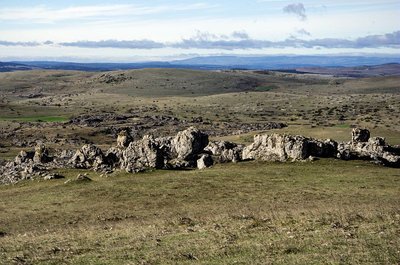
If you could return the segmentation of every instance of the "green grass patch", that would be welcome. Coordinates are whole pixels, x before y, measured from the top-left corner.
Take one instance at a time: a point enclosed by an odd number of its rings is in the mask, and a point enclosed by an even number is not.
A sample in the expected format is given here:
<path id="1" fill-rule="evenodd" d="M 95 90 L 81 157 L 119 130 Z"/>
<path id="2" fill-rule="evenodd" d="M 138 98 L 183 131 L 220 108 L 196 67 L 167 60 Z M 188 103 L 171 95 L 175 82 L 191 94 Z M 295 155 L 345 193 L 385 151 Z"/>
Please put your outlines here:
<path id="1" fill-rule="evenodd" d="M 31 117 L 0 117 L 0 120 L 10 121 L 27 122 L 65 122 L 69 120 L 69 118 L 61 116 L 33 116 Z"/>
<path id="2" fill-rule="evenodd" d="M 350 128 L 350 125 L 348 124 L 337 124 L 333 127 L 342 128 Z"/>

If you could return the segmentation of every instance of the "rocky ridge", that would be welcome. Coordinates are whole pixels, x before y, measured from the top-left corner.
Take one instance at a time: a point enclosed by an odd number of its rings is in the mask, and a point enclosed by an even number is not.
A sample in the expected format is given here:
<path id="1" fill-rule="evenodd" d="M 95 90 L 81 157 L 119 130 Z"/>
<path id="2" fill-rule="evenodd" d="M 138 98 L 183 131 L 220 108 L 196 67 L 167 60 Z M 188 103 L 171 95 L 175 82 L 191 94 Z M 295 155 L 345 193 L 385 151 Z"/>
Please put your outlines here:
<path id="1" fill-rule="evenodd" d="M 313 160 L 317 158 L 329 157 L 346 160 L 359 159 L 372 161 L 385 166 L 400 167 L 400 147 L 390 146 L 385 143 L 385 139 L 381 137 L 370 137 L 370 132 L 366 129 L 355 128 L 352 132 L 352 141 L 339 143 L 331 139 L 320 140 L 298 135 L 274 134 L 256 135 L 252 144 L 245 146 L 225 141 L 209 141 L 208 136 L 193 126 L 172 136 L 156 138 L 150 135 L 145 135 L 142 139 L 136 140 L 126 131 L 121 131 L 118 135 L 116 145 L 104 152 L 93 144 L 86 144 L 76 151 L 66 150 L 59 151 L 52 156 L 43 143 L 37 143 L 34 151 L 22 151 L 11 161 L 0 167 L 0 184 L 11 184 L 23 180 L 37 178 L 54 179 L 54 173 L 49 173 L 52 169 L 67 168 L 75 168 L 88 169 L 106 173 L 110 173 L 117 170 L 123 170 L 129 173 L 137 173 L 151 168 L 160 169 L 173 169 L 194 168 L 203 169 L 211 166 L 216 163 L 238 162 L 245 160 L 277 161 L 281 162 Z"/>

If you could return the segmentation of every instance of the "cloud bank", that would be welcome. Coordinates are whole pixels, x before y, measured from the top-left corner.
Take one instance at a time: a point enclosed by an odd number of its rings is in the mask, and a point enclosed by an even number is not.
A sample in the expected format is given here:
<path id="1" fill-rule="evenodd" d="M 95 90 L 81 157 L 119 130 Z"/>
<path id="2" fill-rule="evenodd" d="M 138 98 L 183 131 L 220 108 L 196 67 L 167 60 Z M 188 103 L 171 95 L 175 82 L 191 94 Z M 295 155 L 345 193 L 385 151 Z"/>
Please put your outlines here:
<path id="1" fill-rule="evenodd" d="M 391 48 L 400 48 L 400 30 L 382 35 L 370 35 L 352 40 L 337 38 L 326 38 L 306 40 L 299 38 L 293 36 L 283 41 L 274 41 L 254 39 L 249 36 L 246 32 L 236 31 L 228 35 L 221 35 L 204 32 L 199 32 L 194 36 L 190 38 L 185 38 L 177 42 L 159 42 L 151 40 L 110 40 L 90 41 L 86 40 L 73 42 L 69 42 L 55 43 L 51 41 L 41 42 L 20 42 L 0 41 L 0 46 L 19 46 L 30 47 L 51 45 L 55 45 L 68 47 L 91 48 L 139 49 L 154 49 L 169 48 L 192 49 L 208 49 L 231 50 L 241 50 L 271 48 L 328 48 L 354 48 L 358 49 L 365 48 L 380 48 L 384 47 Z M 302 35 L 310 36 L 310 33 L 304 30 L 300 30 Z"/>

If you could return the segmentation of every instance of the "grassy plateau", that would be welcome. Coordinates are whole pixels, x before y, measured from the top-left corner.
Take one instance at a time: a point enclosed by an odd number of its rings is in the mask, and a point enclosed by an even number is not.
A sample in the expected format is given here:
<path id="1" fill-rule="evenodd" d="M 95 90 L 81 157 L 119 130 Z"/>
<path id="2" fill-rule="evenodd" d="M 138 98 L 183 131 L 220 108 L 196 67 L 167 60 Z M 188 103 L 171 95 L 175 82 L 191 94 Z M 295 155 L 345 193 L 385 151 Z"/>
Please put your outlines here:
<path id="1" fill-rule="evenodd" d="M 133 175 L 117 173 L 105 179 L 94 172 L 88 174 L 94 181 L 80 182 L 75 180 L 78 170 L 58 171 L 68 178 L 62 180 L 25 182 L 12 186 L 0 186 L 0 264 L 244 264 L 398 264 L 400 258 L 400 173 L 398 169 L 385 168 L 361 161 L 347 162 L 325 159 L 310 163 L 289 163 L 245 162 L 234 164 L 218 165 L 204 171 L 154 171 Z"/>

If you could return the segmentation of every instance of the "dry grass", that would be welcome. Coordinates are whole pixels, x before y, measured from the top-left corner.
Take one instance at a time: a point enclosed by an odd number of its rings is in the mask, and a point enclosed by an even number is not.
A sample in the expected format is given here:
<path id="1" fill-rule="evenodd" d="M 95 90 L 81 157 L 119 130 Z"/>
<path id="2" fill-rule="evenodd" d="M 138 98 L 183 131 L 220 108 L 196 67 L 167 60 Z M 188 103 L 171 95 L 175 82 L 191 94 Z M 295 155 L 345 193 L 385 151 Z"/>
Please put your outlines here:
<path id="1" fill-rule="evenodd" d="M 103 179 L 94 173 L 89 173 L 94 181 L 81 183 L 74 181 L 64 184 L 65 180 L 24 182 L 15 186 L 0 187 L 0 230 L 6 235 L 0 238 L 0 264 L 24 262 L 28 264 L 242 264 L 397 264 L 400 260 L 400 175 L 399 170 L 375 166 L 366 162 L 347 162 L 332 160 L 322 160 L 311 163 L 274 163 L 248 162 L 236 164 L 219 165 L 205 171 L 154 171 L 136 175 L 118 174 Z M 69 170 L 60 172 L 72 179 L 81 171 Z"/>

